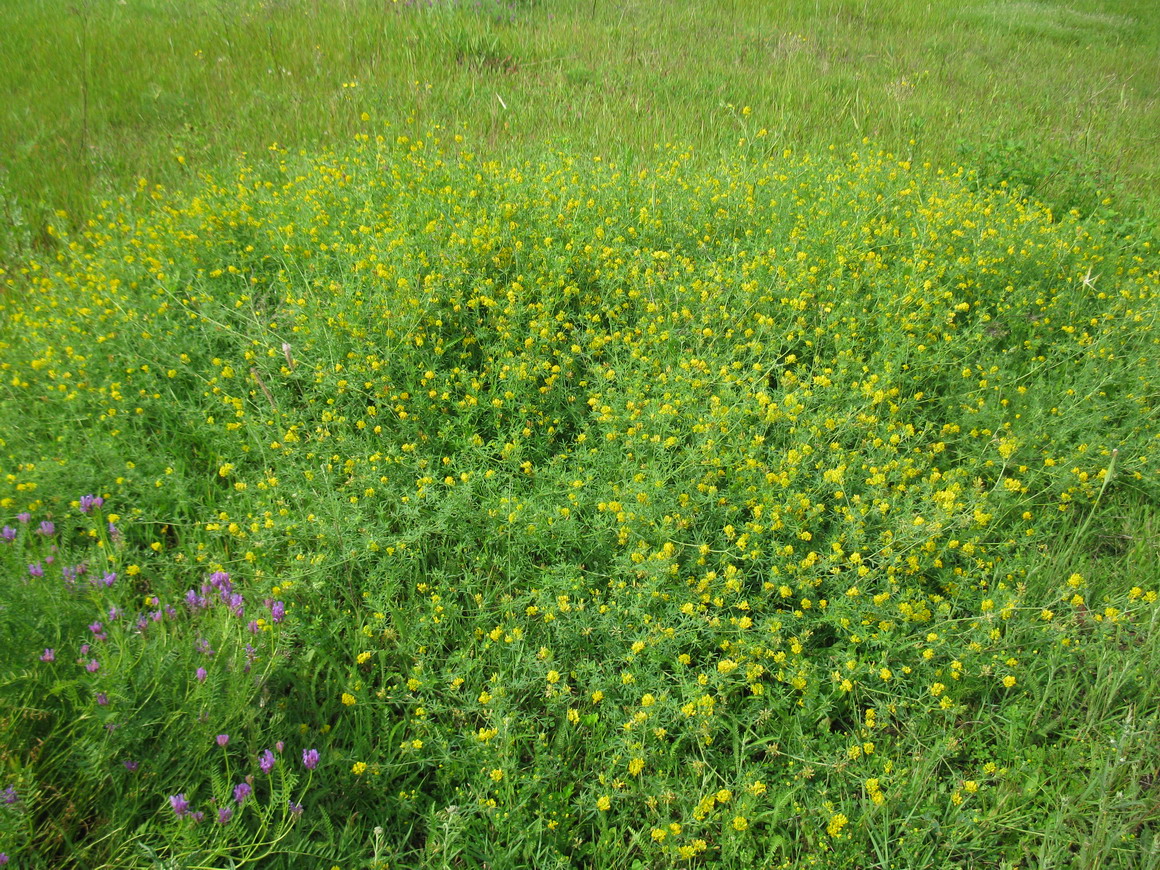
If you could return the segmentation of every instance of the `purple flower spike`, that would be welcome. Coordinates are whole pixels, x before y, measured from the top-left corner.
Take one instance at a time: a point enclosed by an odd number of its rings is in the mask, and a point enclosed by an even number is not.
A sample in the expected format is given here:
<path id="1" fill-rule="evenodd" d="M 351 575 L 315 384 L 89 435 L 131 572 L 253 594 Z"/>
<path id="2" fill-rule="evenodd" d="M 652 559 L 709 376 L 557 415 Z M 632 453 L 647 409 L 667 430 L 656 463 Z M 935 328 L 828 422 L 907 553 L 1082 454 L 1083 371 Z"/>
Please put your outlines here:
<path id="1" fill-rule="evenodd" d="M 10 859 L 7 853 L 0 852 L 0 866 L 8 864 Z"/>
<path id="2" fill-rule="evenodd" d="M 229 807 L 221 807 L 218 812 L 217 820 L 219 824 L 226 824 L 231 818 L 233 814 L 233 808 Z"/>
<path id="3" fill-rule="evenodd" d="M 249 783 L 243 782 L 237 785 L 234 790 L 234 799 L 237 804 L 242 805 L 252 792 L 252 787 Z"/>
<path id="4" fill-rule="evenodd" d="M 108 522 L 108 531 L 111 540 L 115 543 L 120 542 L 122 536 L 120 532 L 112 522 Z"/>
<path id="5" fill-rule="evenodd" d="M 197 811 L 190 814 L 190 817 L 194 824 L 199 823 L 204 820 L 204 812 L 200 811 Z"/>
<path id="6" fill-rule="evenodd" d="M 288 808 L 291 814 L 296 818 L 300 817 L 303 812 L 303 806 L 290 800 L 288 803 Z"/>
<path id="7" fill-rule="evenodd" d="M 52 536 L 55 532 L 55 525 L 50 521 L 46 520 L 41 522 L 36 532 L 46 537 Z"/>
<path id="8" fill-rule="evenodd" d="M 137 771 L 139 767 L 139 762 L 131 760 L 127 760 L 123 762 L 124 766 L 128 772 L 132 773 Z"/>
<path id="9" fill-rule="evenodd" d="M 79 504 L 79 508 L 82 513 L 88 514 L 91 510 L 101 508 L 104 502 L 103 498 L 99 496 L 89 494 L 80 497 Z"/>
<path id="10" fill-rule="evenodd" d="M 185 797 L 184 792 L 170 797 L 169 802 L 177 818 L 183 818 L 189 814 L 189 804 Z"/>
<path id="11" fill-rule="evenodd" d="M 282 753 L 284 749 L 284 741 L 277 741 L 275 745 L 275 749 L 278 753 Z"/>
<path id="12" fill-rule="evenodd" d="M 103 625 L 99 622 L 94 622 L 88 627 L 94 636 L 94 640 L 99 641 L 104 641 L 107 637 L 103 631 Z"/>
<path id="13" fill-rule="evenodd" d="M 259 758 L 259 766 L 264 774 L 270 774 L 276 763 L 276 758 L 272 750 L 266 749 Z"/>
<path id="14" fill-rule="evenodd" d="M 319 753 L 317 749 L 311 748 L 303 751 L 302 758 L 304 766 L 311 771 L 316 768 L 319 762 Z"/>
<path id="15" fill-rule="evenodd" d="M 229 744 L 230 738 L 228 734 L 219 734 L 216 739 L 217 745 L 224 748 Z"/>
<path id="16" fill-rule="evenodd" d="M 96 673 L 100 668 L 100 661 L 93 659 L 86 664 L 86 670 L 90 673 Z"/>
<path id="17" fill-rule="evenodd" d="M 44 567 L 39 563 L 33 563 L 28 565 L 28 572 L 31 577 L 44 577 Z"/>
<path id="18" fill-rule="evenodd" d="M 95 697 L 96 703 L 101 706 L 108 706 L 108 698 L 105 692 L 98 692 Z"/>
<path id="19" fill-rule="evenodd" d="M 208 673 L 204 667 L 197 668 L 195 676 L 198 681 L 204 683 L 208 675 Z"/>
<path id="20" fill-rule="evenodd" d="M 272 622 L 277 623 L 281 623 L 285 617 L 285 604 L 281 601 L 274 601 L 271 607 Z"/>
<path id="21" fill-rule="evenodd" d="M 45 648 L 44 652 L 39 659 L 43 662 L 51 662 L 55 661 L 55 650 L 51 648 Z"/>
<path id="22" fill-rule="evenodd" d="M 8 526 L 4 526 L 2 530 L 0 530 L 0 537 L 6 542 L 12 542 L 15 540 L 17 533 L 15 528 Z"/>
<path id="23" fill-rule="evenodd" d="M 31 514 L 27 512 L 23 512 L 17 516 L 18 521 L 22 524 L 28 524 L 31 519 Z"/>
<path id="24" fill-rule="evenodd" d="M 116 572 L 108 572 L 100 579 L 99 583 L 107 588 L 112 586 L 115 582 L 117 578 Z"/>
<path id="25" fill-rule="evenodd" d="M 9 786 L 0 794 L 0 798 L 4 804 L 13 804 L 18 802 L 18 794 L 13 786 Z"/>

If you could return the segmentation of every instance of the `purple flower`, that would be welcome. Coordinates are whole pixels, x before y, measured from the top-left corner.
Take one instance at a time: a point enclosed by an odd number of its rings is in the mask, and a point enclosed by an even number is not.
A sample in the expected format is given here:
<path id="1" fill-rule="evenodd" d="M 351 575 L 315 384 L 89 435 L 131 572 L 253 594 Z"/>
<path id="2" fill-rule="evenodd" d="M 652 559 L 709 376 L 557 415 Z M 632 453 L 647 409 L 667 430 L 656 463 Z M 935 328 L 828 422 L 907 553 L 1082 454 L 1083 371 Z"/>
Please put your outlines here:
<path id="1" fill-rule="evenodd" d="M 164 613 L 171 619 L 175 619 L 177 615 L 176 609 L 171 605 L 167 604 L 164 608 Z"/>
<path id="2" fill-rule="evenodd" d="M 121 615 L 121 611 L 114 605 L 110 607 L 108 613 L 108 617 L 110 621 L 116 621 L 119 617 Z"/>
<path id="3" fill-rule="evenodd" d="M 103 625 L 99 622 L 94 622 L 88 627 L 93 634 L 96 641 L 102 641 L 106 640 L 106 636 L 103 632 Z"/>
<path id="4" fill-rule="evenodd" d="M 44 567 L 39 563 L 33 563 L 28 565 L 28 572 L 31 577 L 44 577 Z"/>
<path id="5" fill-rule="evenodd" d="M 303 810 L 303 806 L 298 803 L 294 803 L 291 799 L 288 802 L 288 808 L 291 814 L 296 818 L 301 817 Z"/>
<path id="6" fill-rule="evenodd" d="M 232 593 L 229 597 L 228 604 L 234 616 L 240 618 L 244 615 L 244 600 L 242 595 L 238 593 Z"/>
<path id="7" fill-rule="evenodd" d="M 53 535 L 55 532 L 55 525 L 50 521 L 46 520 L 41 522 L 37 530 L 37 533 L 46 537 Z"/>
<path id="8" fill-rule="evenodd" d="M 282 753 L 284 749 L 284 741 L 277 741 L 275 744 L 275 749 L 278 753 Z"/>
<path id="9" fill-rule="evenodd" d="M 79 497 L 79 508 L 81 512 L 87 514 L 93 509 L 98 509 L 102 507 L 104 501 L 102 497 L 90 494 Z"/>
<path id="10" fill-rule="evenodd" d="M 79 655 L 83 656 L 87 656 L 91 648 L 89 643 L 83 643 L 79 650 Z"/>
<path id="11" fill-rule="evenodd" d="M 7 865 L 9 862 L 9 857 L 6 853 L 0 852 L 0 865 Z"/>
<path id="12" fill-rule="evenodd" d="M 259 765 L 263 773 L 268 775 L 274 767 L 276 762 L 276 758 L 272 750 L 266 749 L 259 758 Z"/>
<path id="13" fill-rule="evenodd" d="M 55 650 L 51 648 L 45 648 L 44 652 L 39 659 L 43 662 L 51 662 L 55 661 Z"/>
<path id="14" fill-rule="evenodd" d="M 183 818 L 189 814 L 189 804 L 185 797 L 184 792 L 170 797 L 169 802 L 177 818 Z"/>
<path id="15" fill-rule="evenodd" d="M 17 515 L 18 521 L 23 524 L 28 524 L 31 519 L 31 514 L 26 512 Z"/>
<path id="16" fill-rule="evenodd" d="M 112 586 L 115 582 L 118 575 L 114 572 L 107 572 L 98 582 L 107 588 Z"/>
<path id="17" fill-rule="evenodd" d="M 196 651 L 201 653 L 211 658 L 215 653 L 208 641 L 203 638 L 199 638 L 195 644 Z"/>
<path id="18" fill-rule="evenodd" d="M 18 795 L 14 787 L 9 785 L 0 795 L 4 804 L 15 804 L 18 800 Z"/>
<path id="19" fill-rule="evenodd" d="M 216 738 L 217 745 L 224 748 L 229 744 L 230 738 L 228 734 L 219 734 Z"/>
<path id="20" fill-rule="evenodd" d="M 136 622 L 136 627 L 139 632 L 144 632 L 148 625 L 148 617 L 143 613 L 138 615 Z"/>
<path id="21" fill-rule="evenodd" d="M 233 814 L 233 808 L 229 807 L 223 807 L 218 810 L 217 820 L 219 824 L 225 824 L 230 820 Z"/>
<path id="22" fill-rule="evenodd" d="M 215 572 L 209 578 L 209 582 L 214 588 L 227 595 L 232 591 L 232 581 L 230 575 L 225 572 Z"/>
<path id="23" fill-rule="evenodd" d="M 310 749 L 303 750 L 302 757 L 303 764 L 307 769 L 312 770 L 316 768 L 319 762 L 319 753 L 317 749 L 312 748 Z"/>
<path id="24" fill-rule="evenodd" d="M 121 539 L 121 533 L 112 522 L 108 522 L 108 531 L 111 540 L 115 543 L 119 542 Z"/>
<path id="25" fill-rule="evenodd" d="M 137 771 L 139 767 L 139 762 L 131 760 L 127 760 L 123 762 L 124 766 L 128 772 L 132 773 Z"/>
<path id="26" fill-rule="evenodd" d="M 208 673 L 204 667 L 198 667 L 195 675 L 197 680 L 202 683 L 207 679 Z"/>
<path id="27" fill-rule="evenodd" d="M 101 706 L 108 706 L 108 698 L 105 692 L 97 692 L 95 698 L 97 704 Z"/>
<path id="28" fill-rule="evenodd" d="M 86 670 L 90 673 L 96 673 L 100 669 L 100 665 L 99 660 L 93 659 L 86 664 Z"/>
<path id="29" fill-rule="evenodd" d="M 247 628 L 252 634 L 256 634 L 260 633 L 260 626 L 256 620 L 252 620 L 248 623 Z"/>
<path id="30" fill-rule="evenodd" d="M 285 617 L 285 604 L 281 601 L 274 601 L 271 607 L 271 615 L 273 623 L 281 623 Z"/>
<path id="31" fill-rule="evenodd" d="M 191 818 L 194 824 L 199 823 L 204 820 L 204 812 L 200 811 L 197 811 L 190 814 L 190 818 Z"/>
<path id="32" fill-rule="evenodd" d="M 234 799 L 237 804 L 242 805 L 245 801 L 252 793 L 253 790 L 251 785 L 245 781 L 237 785 L 234 790 Z"/>
<path id="33" fill-rule="evenodd" d="M 15 540 L 17 532 L 13 527 L 8 526 L 4 526 L 2 530 L 0 530 L 0 537 L 6 542 L 11 542 Z"/>

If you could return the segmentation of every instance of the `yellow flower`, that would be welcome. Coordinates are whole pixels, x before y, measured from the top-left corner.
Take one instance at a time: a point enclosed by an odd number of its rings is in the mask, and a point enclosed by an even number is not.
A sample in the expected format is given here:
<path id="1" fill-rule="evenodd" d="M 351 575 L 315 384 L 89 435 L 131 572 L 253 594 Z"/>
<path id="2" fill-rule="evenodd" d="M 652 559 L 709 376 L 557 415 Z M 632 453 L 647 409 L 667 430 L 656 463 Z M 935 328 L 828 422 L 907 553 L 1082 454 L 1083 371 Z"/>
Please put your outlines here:
<path id="1" fill-rule="evenodd" d="M 344 692 L 341 697 L 341 701 L 344 706 L 351 706 L 355 705 L 356 701 L 355 697 L 349 693 Z"/>
<path id="2" fill-rule="evenodd" d="M 748 820 L 742 816 L 736 816 L 732 822 L 732 827 L 737 831 L 743 831 L 747 829 L 749 825 Z"/>
<path id="3" fill-rule="evenodd" d="M 597 799 L 596 804 L 598 810 L 603 811 L 608 811 L 611 806 L 611 801 L 609 795 L 602 795 Z"/>
<path id="4" fill-rule="evenodd" d="M 1010 688 L 1014 686 L 1017 681 L 1015 676 L 1011 675 L 1008 675 L 1003 678 L 1002 682 L 1005 687 Z"/>
<path id="5" fill-rule="evenodd" d="M 366 763 L 360 761 L 355 763 L 352 767 L 352 772 L 356 775 L 362 775 L 366 771 L 367 767 Z"/>
<path id="6" fill-rule="evenodd" d="M 368 651 L 364 651 L 359 654 L 356 659 L 358 664 L 364 664 L 372 657 L 372 653 Z"/>
<path id="7" fill-rule="evenodd" d="M 489 775 L 492 780 L 498 783 L 503 780 L 505 774 L 503 770 L 498 768 L 495 768 L 490 771 Z"/>
<path id="8" fill-rule="evenodd" d="M 848 823 L 847 817 L 842 813 L 832 815 L 827 826 L 827 831 L 831 837 L 839 837 L 842 830 Z"/>
<path id="9" fill-rule="evenodd" d="M 642 758 L 637 757 L 632 759 L 629 763 L 628 768 L 630 775 L 635 776 L 639 775 L 642 771 L 644 766 L 644 762 Z"/>
<path id="10" fill-rule="evenodd" d="M 561 676 L 558 671 L 554 670 L 550 670 L 547 674 L 546 679 L 549 684 L 554 684 L 560 681 Z"/>

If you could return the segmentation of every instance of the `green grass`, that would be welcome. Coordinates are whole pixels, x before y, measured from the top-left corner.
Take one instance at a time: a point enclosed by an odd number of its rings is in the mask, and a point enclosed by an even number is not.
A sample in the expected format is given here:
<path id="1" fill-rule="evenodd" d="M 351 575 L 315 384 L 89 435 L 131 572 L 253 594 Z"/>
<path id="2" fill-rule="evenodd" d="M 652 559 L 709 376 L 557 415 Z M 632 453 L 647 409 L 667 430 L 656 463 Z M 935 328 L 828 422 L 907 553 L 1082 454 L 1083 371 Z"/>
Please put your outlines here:
<path id="1" fill-rule="evenodd" d="M 78 5 L 64 13 L 7 1 L 11 50 L 0 54 L 9 99 L 0 138 L 11 228 L 0 251 L 0 851 L 17 867 L 1010 867 L 1160 867 L 1159 625 L 1160 617 L 1160 271 L 1155 248 L 1155 79 L 1144 76 L 1160 38 L 1145 4 L 664 4 L 375 5 L 350 3 Z"/>
<path id="2" fill-rule="evenodd" d="M 987 182 L 1011 177 L 1060 209 L 1093 212 L 1112 191 L 1118 209 L 1134 217 L 1156 215 L 1160 145 L 1160 85 L 1152 74 L 1160 48 L 1160 27 L 1148 2 L 873 3 L 841 0 L 717 4 L 624 2 L 440 3 L 422 9 L 386 2 L 171 3 L 164 0 L 56 5 L 7 0 L 0 6 L 8 26 L 0 73 L 5 100 L 0 137 L 8 220 L 36 238 L 54 209 L 84 214 L 90 192 L 122 192 L 139 178 L 181 187 L 240 151 L 260 155 L 273 141 L 294 149 L 346 141 L 362 128 L 359 116 L 469 126 L 489 154 L 505 154 L 551 141 L 562 147 L 628 161 L 642 158 L 655 143 L 686 142 L 709 154 L 765 128 L 770 146 L 817 150 L 869 137 L 889 151 L 942 165 L 964 161 L 985 170 Z"/>

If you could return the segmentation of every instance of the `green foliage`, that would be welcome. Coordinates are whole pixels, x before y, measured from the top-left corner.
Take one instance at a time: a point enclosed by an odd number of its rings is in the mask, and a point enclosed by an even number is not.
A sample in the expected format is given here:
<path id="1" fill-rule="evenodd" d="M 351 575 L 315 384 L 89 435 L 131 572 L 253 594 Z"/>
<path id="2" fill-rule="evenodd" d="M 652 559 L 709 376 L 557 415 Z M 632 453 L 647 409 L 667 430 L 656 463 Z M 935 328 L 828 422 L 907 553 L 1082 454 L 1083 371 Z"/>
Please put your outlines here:
<path id="1" fill-rule="evenodd" d="M 360 866 L 867 866 L 1078 864 L 1135 867 L 1156 841 L 1156 644 L 1157 366 L 1160 281 L 1151 241 L 981 185 L 969 171 L 927 167 L 866 146 L 842 156 L 795 155 L 759 131 L 713 166 L 669 145 L 632 164 L 560 153 L 519 161 L 485 161 L 462 132 L 406 125 L 372 128 L 345 151 L 245 163 L 183 195 L 143 184 L 74 231 L 54 226 L 51 257 L 28 253 L 4 280 L 0 421 L 8 474 L 0 483 L 0 506 L 15 534 L 3 547 L 5 766 L 19 800 L 3 809 L 0 849 L 55 866 L 294 866 L 302 861 Z M 77 513 L 80 492 L 98 493 L 124 516 Z M 177 818 L 167 799 L 181 793 L 206 819 Z M 321 750 L 317 771 L 301 766 L 305 748 Z M 281 740 L 270 776 L 259 762 Z"/>

